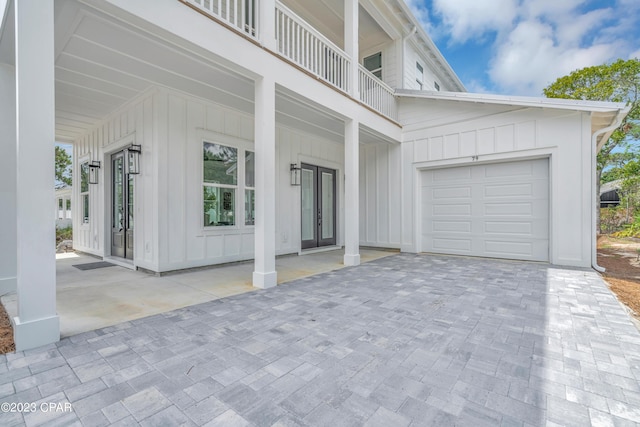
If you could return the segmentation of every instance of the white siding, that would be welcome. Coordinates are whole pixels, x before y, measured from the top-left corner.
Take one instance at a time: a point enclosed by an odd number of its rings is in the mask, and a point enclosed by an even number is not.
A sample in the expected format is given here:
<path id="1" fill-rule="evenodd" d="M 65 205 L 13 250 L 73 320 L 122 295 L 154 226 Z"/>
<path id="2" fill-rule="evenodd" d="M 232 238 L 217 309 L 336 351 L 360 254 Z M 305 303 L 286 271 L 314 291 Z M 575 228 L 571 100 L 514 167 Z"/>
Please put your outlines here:
<path id="1" fill-rule="evenodd" d="M 401 149 L 399 145 L 385 144 L 369 144 L 360 146 L 360 244 L 364 246 L 395 248 L 400 248 L 401 238 L 401 192 L 397 190 L 401 188 L 401 178 L 398 172 L 401 165 Z"/>
<path id="2" fill-rule="evenodd" d="M 150 92 L 130 102 L 86 135 L 74 143 L 74 201 L 72 205 L 74 229 L 74 249 L 102 256 L 109 254 L 105 250 L 105 231 L 109 221 L 108 211 L 105 211 L 105 197 L 109 197 L 108 173 L 110 154 L 123 148 L 123 141 L 131 137 L 138 144 L 142 144 L 141 169 L 142 173 L 135 178 L 136 191 L 135 217 L 140 220 L 136 222 L 135 254 L 139 265 L 152 269 L 157 265 L 158 255 L 155 246 L 155 232 L 157 225 L 156 203 L 157 185 L 157 168 L 152 154 L 157 147 L 154 121 L 157 105 L 157 92 Z M 80 162 L 86 160 L 97 160 L 102 162 L 98 185 L 89 185 L 90 220 L 88 224 L 82 224 L 82 205 L 80 201 Z"/>
<path id="3" fill-rule="evenodd" d="M 403 217 L 403 249 L 410 251 L 421 250 L 420 233 L 420 209 L 416 203 L 420 196 L 418 189 L 419 171 L 431 168 L 532 158 L 548 157 L 550 173 L 550 259 L 552 263 L 586 267 L 590 265 L 591 203 L 590 116 L 586 113 L 538 108 L 526 108 L 461 102 L 426 100 L 406 98 L 401 101 L 400 120 L 404 125 L 403 150 L 404 198 L 409 201 L 408 208 Z"/>
<path id="4" fill-rule="evenodd" d="M 450 87 L 447 79 L 443 78 L 442 73 L 438 71 L 434 64 L 416 48 L 415 43 L 410 39 L 405 42 L 404 68 L 403 89 L 409 89 L 418 90 L 420 89 L 416 80 L 416 61 L 422 65 L 424 73 L 423 84 L 423 90 L 435 90 L 434 82 L 438 83 L 441 91 L 457 91 L 456 87 Z"/>

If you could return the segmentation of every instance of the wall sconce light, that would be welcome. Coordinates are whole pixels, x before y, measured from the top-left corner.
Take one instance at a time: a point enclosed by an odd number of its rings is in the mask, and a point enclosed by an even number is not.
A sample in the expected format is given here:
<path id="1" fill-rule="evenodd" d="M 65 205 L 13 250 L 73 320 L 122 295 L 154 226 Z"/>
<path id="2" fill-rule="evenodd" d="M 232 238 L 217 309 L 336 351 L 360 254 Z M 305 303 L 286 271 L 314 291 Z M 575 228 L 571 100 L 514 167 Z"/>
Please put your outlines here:
<path id="1" fill-rule="evenodd" d="M 300 186 L 301 184 L 301 167 L 298 167 L 296 163 L 292 163 L 291 165 L 290 163 L 290 184 L 293 186 Z"/>
<path id="2" fill-rule="evenodd" d="M 141 145 L 132 144 L 131 146 L 126 149 L 126 174 L 140 174 L 140 164 L 139 160 L 141 152 Z"/>
<path id="3" fill-rule="evenodd" d="M 89 166 L 89 184 L 98 184 L 98 180 L 99 170 L 101 166 L 101 162 L 99 161 L 91 161 L 88 166 Z"/>

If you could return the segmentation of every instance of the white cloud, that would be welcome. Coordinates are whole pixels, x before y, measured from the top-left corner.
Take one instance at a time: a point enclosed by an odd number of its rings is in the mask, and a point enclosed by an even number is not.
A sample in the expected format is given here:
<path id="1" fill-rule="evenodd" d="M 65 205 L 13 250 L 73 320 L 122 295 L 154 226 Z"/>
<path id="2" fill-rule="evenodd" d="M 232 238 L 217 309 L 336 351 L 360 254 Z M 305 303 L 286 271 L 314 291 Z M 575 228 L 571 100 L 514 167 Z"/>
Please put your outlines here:
<path id="1" fill-rule="evenodd" d="M 614 0 L 600 3 L 606 5 L 595 9 L 591 0 L 432 0 L 434 14 L 438 15 L 448 33 L 450 42 L 464 44 L 472 40 L 477 45 L 483 45 L 483 40 L 492 39 L 491 51 L 492 57 L 487 71 L 492 83 L 478 86 L 482 88 L 492 84 L 495 91 L 523 95 L 540 95 L 543 88 L 559 77 L 579 68 L 600 64 L 621 57 L 639 56 L 638 44 L 640 21 L 640 0 Z M 476 85 L 467 83 L 470 89 Z"/>
<path id="2" fill-rule="evenodd" d="M 473 38 L 482 37 L 485 33 L 503 30 L 510 27 L 516 16 L 517 0 L 434 0 L 433 3 L 435 12 L 442 17 L 444 25 L 449 28 L 452 41 L 463 43 Z"/>
<path id="3" fill-rule="evenodd" d="M 629 59 L 640 59 L 640 49 L 636 51 L 631 53 L 628 58 Z"/>
<path id="4" fill-rule="evenodd" d="M 582 48 L 558 43 L 555 39 L 555 33 L 552 25 L 543 23 L 539 21 L 527 21 L 519 23 L 514 30 L 510 32 L 506 40 L 498 47 L 494 58 L 489 67 L 489 74 L 493 82 L 501 89 L 512 93 L 538 96 L 542 95 L 542 89 L 559 77 L 567 74 L 574 70 L 588 66 L 605 62 L 611 58 L 612 45 L 606 44 L 600 44 Z"/>

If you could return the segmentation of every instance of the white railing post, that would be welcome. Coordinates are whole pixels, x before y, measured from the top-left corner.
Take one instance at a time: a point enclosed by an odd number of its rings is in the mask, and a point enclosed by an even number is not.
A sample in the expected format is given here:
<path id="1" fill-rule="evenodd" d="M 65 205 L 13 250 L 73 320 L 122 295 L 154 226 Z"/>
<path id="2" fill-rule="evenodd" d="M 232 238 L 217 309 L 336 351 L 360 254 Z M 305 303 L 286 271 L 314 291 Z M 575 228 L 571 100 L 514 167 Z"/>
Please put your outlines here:
<path id="1" fill-rule="evenodd" d="M 256 2 L 259 9 L 259 17 L 258 21 L 259 27 L 259 38 L 263 46 L 273 51 L 277 51 L 275 18 L 276 19 L 276 0 L 260 0 Z"/>
<path id="2" fill-rule="evenodd" d="M 359 0 L 344 0 L 344 31 L 345 49 L 347 56 L 351 63 L 350 67 L 343 71 L 347 78 L 347 90 L 350 95 L 357 99 L 359 98 L 357 80 L 358 82 L 358 73 L 359 53 L 358 34 L 359 28 L 358 24 L 359 20 Z"/>

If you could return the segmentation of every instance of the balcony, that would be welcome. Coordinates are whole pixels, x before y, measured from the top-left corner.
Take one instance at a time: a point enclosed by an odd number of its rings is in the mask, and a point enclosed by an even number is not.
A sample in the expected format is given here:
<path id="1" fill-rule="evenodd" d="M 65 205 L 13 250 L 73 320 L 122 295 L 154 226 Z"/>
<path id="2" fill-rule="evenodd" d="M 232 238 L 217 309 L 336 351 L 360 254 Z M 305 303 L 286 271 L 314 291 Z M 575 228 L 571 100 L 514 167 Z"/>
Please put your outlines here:
<path id="1" fill-rule="evenodd" d="M 393 120 L 397 120 L 396 100 L 394 94 L 394 90 L 354 61 L 345 52 L 303 19 L 280 2 L 276 1 L 275 14 L 275 29 L 276 53 L 290 62 L 348 96 L 351 94 L 354 82 L 350 81 L 350 71 L 353 66 L 359 66 L 357 87 L 360 101 L 368 107 Z M 261 37 L 258 11 L 260 0 L 180 0 L 215 20 L 224 24 L 259 43 Z"/>

